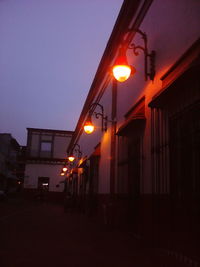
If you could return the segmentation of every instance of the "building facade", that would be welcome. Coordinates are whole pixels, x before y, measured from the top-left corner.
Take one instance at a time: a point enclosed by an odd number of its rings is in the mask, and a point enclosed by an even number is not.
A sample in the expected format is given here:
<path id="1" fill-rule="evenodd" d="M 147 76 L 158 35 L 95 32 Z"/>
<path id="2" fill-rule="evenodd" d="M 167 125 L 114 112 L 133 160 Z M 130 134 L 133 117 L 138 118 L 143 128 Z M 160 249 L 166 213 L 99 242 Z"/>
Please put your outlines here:
<path id="1" fill-rule="evenodd" d="M 63 178 L 60 174 L 66 158 L 66 150 L 69 143 L 71 139 L 73 132 L 69 131 L 55 130 L 45 129 L 27 128 L 27 142 L 26 163 L 24 185 L 24 192 L 30 195 L 37 195 L 44 192 L 49 199 L 60 198 L 62 193 L 64 189 L 64 182 Z"/>
<path id="2" fill-rule="evenodd" d="M 150 0 L 137 0 L 133 1 L 125 0 L 122 7 L 93 81 L 71 141 L 68 148 L 68 152 L 73 152 L 74 145 L 79 144 L 82 155 L 71 170 L 71 183 L 85 210 L 97 216 L 104 223 L 130 230 L 136 237 L 148 240 L 171 255 L 175 255 L 182 261 L 189 261 L 193 264 L 199 262 L 199 249 L 200 190 L 200 137 L 199 133 L 200 121 L 200 82 L 199 78 L 200 66 L 200 24 L 199 20 L 200 6 L 199 1 L 178 0 L 174 1 Z M 135 73 L 127 80 L 123 82 L 116 81 L 111 73 L 111 68 L 119 58 L 122 48 L 126 53 L 127 60 L 135 69 Z M 95 126 L 95 131 L 89 135 L 82 130 L 89 116 Z"/>
<path id="3" fill-rule="evenodd" d="M 24 163 L 21 158 L 20 162 L 19 160 L 21 156 L 21 154 L 22 148 L 16 140 L 17 139 L 13 138 L 11 134 L 7 133 L 1 133 L 0 136 L 0 189 L 8 194 L 20 190 L 21 186 L 23 182 L 24 174 Z"/>

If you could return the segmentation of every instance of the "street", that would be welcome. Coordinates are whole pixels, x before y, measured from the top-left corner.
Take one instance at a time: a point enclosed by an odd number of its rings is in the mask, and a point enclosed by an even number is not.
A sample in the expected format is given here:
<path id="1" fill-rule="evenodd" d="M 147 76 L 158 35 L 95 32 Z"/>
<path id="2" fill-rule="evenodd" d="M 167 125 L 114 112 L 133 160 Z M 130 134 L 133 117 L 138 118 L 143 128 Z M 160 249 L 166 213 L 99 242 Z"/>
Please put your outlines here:
<path id="1" fill-rule="evenodd" d="M 161 267 L 166 266 L 166 262 L 159 263 L 159 257 L 155 254 L 153 249 L 146 247 L 135 240 L 127 234 L 109 230 L 102 226 L 96 224 L 85 215 L 76 213 L 70 214 L 64 212 L 62 205 L 45 203 L 29 202 L 27 203 L 23 200 L 16 199 L 4 201 L 0 203 L 1 212 L 0 223 L 0 234 L 1 238 L 0 247 L 0 267 L 9 267 L 56 266 L 60 267 L 62 266 L 77 267 L 81 266 L 110 267 L 153 267 L 157 266 Z"/>

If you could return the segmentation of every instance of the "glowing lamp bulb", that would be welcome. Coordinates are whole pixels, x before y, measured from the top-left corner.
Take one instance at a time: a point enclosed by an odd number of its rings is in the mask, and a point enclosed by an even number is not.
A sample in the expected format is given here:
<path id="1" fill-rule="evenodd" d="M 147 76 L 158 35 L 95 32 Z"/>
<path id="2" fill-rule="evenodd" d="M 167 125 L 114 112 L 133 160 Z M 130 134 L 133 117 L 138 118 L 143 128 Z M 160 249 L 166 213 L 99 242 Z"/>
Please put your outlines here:
<path id="1" fill-rule="evenodd" d="M 84 130 L 87 134 L 91 134 L 94 130 L 94 125 L 90 122 L 86 122 L 84 126 Z"/>
<path id="2" fill-rule="evenodd" d="M 63 176 L 66 174 L 63 172 L 61 172 L 60 175 Z"/>
<path id="3" fill-rule="evenodd" d="M 67 171 L 67 167 L 63 167 L 62 171 L 65 172 Z"/>
<path id="4" fill-rule="evenodd" d="M 131 67 L 127 65 L 115 65 L 113 68 L 113 74 L 116 80 L 120 81 L 118 82 L 123 82 L 127 80 L 130 76 L 131 72 Z"/>
<path id="5" fill-rule="evenodd" d="M 69 156 L 68 159 L 71 163 L 72 162 L 75 160 L 75 157 L 73 156 Z"/>

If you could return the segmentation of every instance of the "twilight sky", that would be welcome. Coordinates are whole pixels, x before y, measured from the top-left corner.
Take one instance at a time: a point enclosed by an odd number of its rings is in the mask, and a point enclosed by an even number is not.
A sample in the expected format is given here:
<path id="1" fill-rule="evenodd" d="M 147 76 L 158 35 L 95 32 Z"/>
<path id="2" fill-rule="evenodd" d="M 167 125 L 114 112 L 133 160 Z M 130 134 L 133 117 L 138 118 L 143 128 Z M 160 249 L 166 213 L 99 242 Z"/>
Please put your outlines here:
<path id="1" fill-rule="evenodd" d="M 123 0 L 0 0 L 0 104 L 0 133 L 11 133 L 14 138 L 22 145 L 26 145 L 26 127 L 68 130 L 74 130 L 85 100 L 97 69 L 99 63 L 121 7 Z"/>

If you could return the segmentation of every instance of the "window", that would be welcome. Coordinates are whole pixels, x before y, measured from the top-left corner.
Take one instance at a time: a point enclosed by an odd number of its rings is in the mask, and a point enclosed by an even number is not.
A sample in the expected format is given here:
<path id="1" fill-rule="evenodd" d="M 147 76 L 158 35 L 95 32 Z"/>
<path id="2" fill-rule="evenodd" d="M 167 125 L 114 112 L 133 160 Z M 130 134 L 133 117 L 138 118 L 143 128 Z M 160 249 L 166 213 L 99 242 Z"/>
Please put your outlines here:
<path id="1" fill-rule="evenodd" d="M 200 172 L 199 161 L 200 155 L 199 150 L 200 144 L 199 139 L 200 112 L 199 67 L 195 65 L 187 71 L 162 93 L 150 103 L 150 107 L 152 107 L 152 149 L 153 185 L 154 193 L 161 194 L 169 193 L 175 197 L 182 199 L 183 197 L 200 193 L 199 176 Z"/>
<path id="2" fill-rule="evenodd" d="M 51 146 L 53 145 L 49 142 L 42 142 L 41 145 L 41 151 L 51 151 Z"/>
<path id="3" fill-rule="evenodd" d="M 127 193 L 133 196 L 139 196 L 140 192 L 140 180 L 142 152 L 142 137 L 143 139 L 142 131 L 134 128 L 129 131 L 124 132 L 125 136 L 120 136 L 119 139 L 119 153 L 118 170 L 119 174 L 118 179 L 118 191 L 121 193 Z M 139 130 L 138 132 L 136 131 Z"/>
<path id="4" fill-rule="evenodd" d="M 118 140 L 118 193 L 123 194 L 127 194 L 132 197 L 139 196 L 141 191 L 140 188 L 141 181 L 142 163 L 142 151 L 143 135 L 145 123 L 145 115 L 144 113 L 145 99 L 143 96 L 136 104 L 125 116 L 125 122 L 119 129 L 117 133 L 119 137 Z"/>
<path id="5" fill-rule="evenodd" d="M 169 125 L 170 147 L 170 172 L 171 180 L 170 178 L 171 186 L 170 184 L 171 194 L 181 196 L 199 195 L 200 191 L 200 181 L 199 183 L 200 167 L 199 165 L 200 159 L 200 101 L 187 109 L 177 114 L 169 119 Z"/>
<path id="6" fill-rule="evenodd" d="M 47 157 L 51 157 L 52 155 L 52 142 L 47 141 L 43 141 L 41 142 L 40 157 L 45 157 L 45 158 Z"/>
<path id="7" fill-rule="evenodd" d="M 153 193 L 160 194 L 165 194 L 169 193 L 169 145 L 168 122 L 168 115 L 167 111 L 160 108 L 152 108 L 151 113 L 151 146 L 152 168 L 152 187 Z"/>

